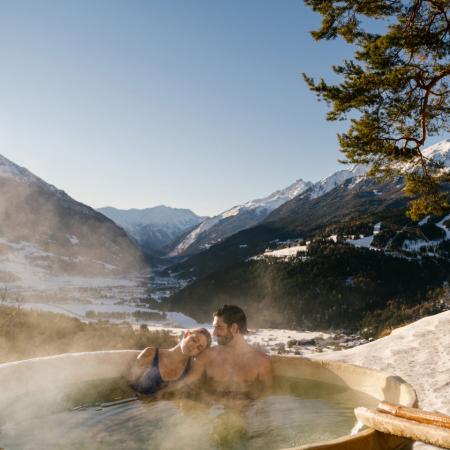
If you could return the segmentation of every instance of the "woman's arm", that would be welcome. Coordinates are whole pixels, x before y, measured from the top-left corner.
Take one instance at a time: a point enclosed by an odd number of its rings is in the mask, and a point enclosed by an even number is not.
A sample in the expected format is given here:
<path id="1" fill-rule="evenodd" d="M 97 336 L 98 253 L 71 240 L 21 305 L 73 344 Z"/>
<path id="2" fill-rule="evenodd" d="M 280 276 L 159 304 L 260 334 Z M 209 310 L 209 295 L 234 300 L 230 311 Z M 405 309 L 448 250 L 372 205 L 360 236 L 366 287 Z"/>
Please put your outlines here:
<path id="1" fill-rule="evenodd" d="M 153 360 L 155 352 L 155 349 L 152 347 L 147 347 L 138 355 L 136 359 L 132 364 L 127 375 L 127 379 L 130 383 L 134 382 L 142 375 L 145 370 Z"/>
<path id="2" fill-rule="evenodd" d="M 208 355 L 209 350 L 207 349 L 198 356 L 192 363 L 191 369 L 183 379 L 171 383 L 163 389 L 163 393 L 177 391 L 186 387 L 191 386 L 202 378 L 205 373 L 206 366 Z"/>

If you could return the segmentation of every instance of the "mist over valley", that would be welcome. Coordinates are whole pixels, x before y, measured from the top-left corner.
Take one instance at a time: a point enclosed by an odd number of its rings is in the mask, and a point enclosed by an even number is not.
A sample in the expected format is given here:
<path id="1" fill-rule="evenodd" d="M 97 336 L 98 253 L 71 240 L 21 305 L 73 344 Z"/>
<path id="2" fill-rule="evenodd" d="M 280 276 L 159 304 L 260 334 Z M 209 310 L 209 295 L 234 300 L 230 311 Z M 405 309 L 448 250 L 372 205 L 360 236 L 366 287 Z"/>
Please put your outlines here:
<path id="1" fill-rule="evenodd" d="M 405 216 L 408 199 L 403 194 L 403 179 L 381 181 L 366 177 L 367 167 L 358 166 L 336 172 L 316 183 L 300 180 L 267 196 L 235 206 L 214 217 L 200 217 L 190 210 L 160 206 L 143 209 L 120 210 L 112 207 L 93 209 L 81 203 L 5 158 L 0 158 L 0 262 L 0 281 L 11 303 L 31 308 L 58 312 L 89 321 L 103 320 L 170 327 L 209 322 L 212 312 L 223 303 L 237 303 L 247 309 L 252 327 L 356 332 L 374 335 L 387 326 L 387 310 L 403 311 L 394 321 L 400 322 L 432 310 L 444 310 L 449 303 L 445 293 L 450 265 L 450 216 L 429 217 L 417 223 Z M 446 161 L 450 150 L 450 141 L 443 141 L 428 150 L 437 158 Z"/>

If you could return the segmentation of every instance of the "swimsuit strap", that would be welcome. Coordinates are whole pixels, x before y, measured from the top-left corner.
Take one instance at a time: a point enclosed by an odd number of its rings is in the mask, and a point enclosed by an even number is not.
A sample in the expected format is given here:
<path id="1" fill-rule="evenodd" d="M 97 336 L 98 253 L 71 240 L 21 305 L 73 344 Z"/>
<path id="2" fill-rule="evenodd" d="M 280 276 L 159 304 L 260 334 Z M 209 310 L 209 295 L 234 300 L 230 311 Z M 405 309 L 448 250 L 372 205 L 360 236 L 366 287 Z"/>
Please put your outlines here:
<path id="1" fill-rule="evenodd" d="M 158 346 L 155 350 L 154 359 L 153 357 L 152 367 L 155 367 L 159 369 L 159 350 Z"/>

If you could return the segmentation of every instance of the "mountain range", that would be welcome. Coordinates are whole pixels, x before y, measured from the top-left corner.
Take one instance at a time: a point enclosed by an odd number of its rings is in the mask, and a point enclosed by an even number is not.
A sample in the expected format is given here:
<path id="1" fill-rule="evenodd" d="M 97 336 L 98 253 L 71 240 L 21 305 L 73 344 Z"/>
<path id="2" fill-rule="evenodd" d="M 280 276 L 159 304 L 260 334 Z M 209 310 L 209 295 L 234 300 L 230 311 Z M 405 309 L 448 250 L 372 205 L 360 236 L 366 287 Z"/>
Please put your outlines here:
<path id="1" fill-rule="evenodd" d="M 48 275 L 77 275 L 89 276 L 120 275 L 141 270 L 147 266 L 142 252 L 128 237 L 125 232 L 112 221 L 88 206 L 76 201 L 64 192 L 47 183 L 27 170 L 0 156 L 0 282 L 34 283 Z"/>
<path id="2" fill-rule="evenodd" d="M 139 210 L 121 210 L 109 207 L 97 211 L 73 199 L 65 193 L 5 158 L 0 158 L 0 282 L 20 282 L 31 273 L 30 285 L 45 274 L 82 275 L 117 275 L 146 268 L 150 256 L 165 256 L 166 274 L 180 276 L 190 283 L 166 302 L 165 306 L 203 320 L 218 303 L 238 301 L 255 313 L 263 307 L 265 311 L 258 326 L 335 326 L 354 316 L 361 324 L 366 313 L 375 314 L 393 299 L 401 304 L 414 305 L 432 288 L 437 288 L 448 279 L 450 254 L 450 216 L 428 217 L 419 222 L 413 222 L 405 216 L 408 200 L 403 193 L 404 182 L 401 177 L 385 181 L 366 177 L 367 167 L 360 166 L 338 171 L 316 183 L 300 180 L 263 198 L 246 202 L 211 218 L 199 217 L 189 210 L 161 206 Z M 450 169 L 450 139 L 425 149 L 424 155 L 442 163 L 444 171 Z"/>
<path id="3" fill-rule="evenodd" d="M 350 234 L 370 234 L 376 223 L 383 222 L 383 233 L 386 227 L 402 228 L 408 221 L 405 214 L 408 201 L 403 192 L 404 183 L 401 177 L 387 181 L 366 177 L 367 167 L 355 165 L 352 169 L 338 171 L 316 183 L 303 184 L 306 188 L 268 213 L 253 226 L 242 228 L 237 232 L 219 240 L 216 244 L 190 255 L 187 260 L 173 266 L 168 270 L 192 276 L 201 277 L 259 254 L 269 247 L 280 245 L 287 240 L 308 240 L 315 236 L 327 236 L 338 233 L 345 229 Z M 442 162 L 444 166 L 450 168 L 450 140 L 445 140 L 424 150 L 425 156 Z M 202 227 L 201 223 L 191 234 Z M 190 246 L 198 244 L 198 240 Z"/>
<path id="4" fill-rule="evenodd" d="M 197 215 L 188 209 L 173 208 L 162 205 L 144 209 L 130 209 L 126 210 L 109 207 L 98 208 L 97 211 L 114 221 L 118 225 L 122 227 L 128 234 L 142 249 L 146 253 L 150 255 L 160 254 L 164 254 L 164 249 L 186 233 L 190 231 L 205 219 Z"/>
<path id="5" fill-rule="evenodd" d="M 450 280 L 450 214 L 439 217 L 427 217 L 416 223 L 406 216 L 408 201 L 403 192 L 404 182 L 400 176 L 388 181 L 365 177 L 365 167 L 355 167 L 350 171 L 340 171 L 311 186 L 269 213 L 264 219 L 252 227 L 244 229 L 168 268 L 166 273 L 175 273 L 193 280 L 185 288 L 173 295 L 168 304 L 171 309 L 189 314 L 200 320 L 206 320 L 212 311 L 223 303 L 238 303 L 259 320 L 254 321 L 254 326 L 331 327 L 361 327 L 364 322 L 372 324 L 387 311 L 400 311 L 397 320 L 404 320 L 406 315 L 415 315 L 424 304 L 433 309 L 427 302 Z M 450 170 L 450 139 L 427 148 L 424 154 L 443 163 L 443 170 Z M 449 192 L 450 186 L 444 185 Z"/>

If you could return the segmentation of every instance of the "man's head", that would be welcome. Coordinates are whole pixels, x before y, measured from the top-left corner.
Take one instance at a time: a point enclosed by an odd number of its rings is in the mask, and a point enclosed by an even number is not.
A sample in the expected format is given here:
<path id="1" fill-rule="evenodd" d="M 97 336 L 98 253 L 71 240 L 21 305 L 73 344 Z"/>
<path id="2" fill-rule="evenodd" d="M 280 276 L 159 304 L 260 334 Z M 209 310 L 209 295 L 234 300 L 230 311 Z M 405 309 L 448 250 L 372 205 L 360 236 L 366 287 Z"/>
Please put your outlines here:
<path id="1" fill-rule="evenodd" d="M 246 315 L 240 307 L 233 305 L 225 305 L 218 309 L 213 315 L 214 319 L 213 324 L 214 329 L 213 334 L 217 339 L 218 345 L 225 345 L 232 341 L 237 334 L 245 334 L 248 332 Z"/>

